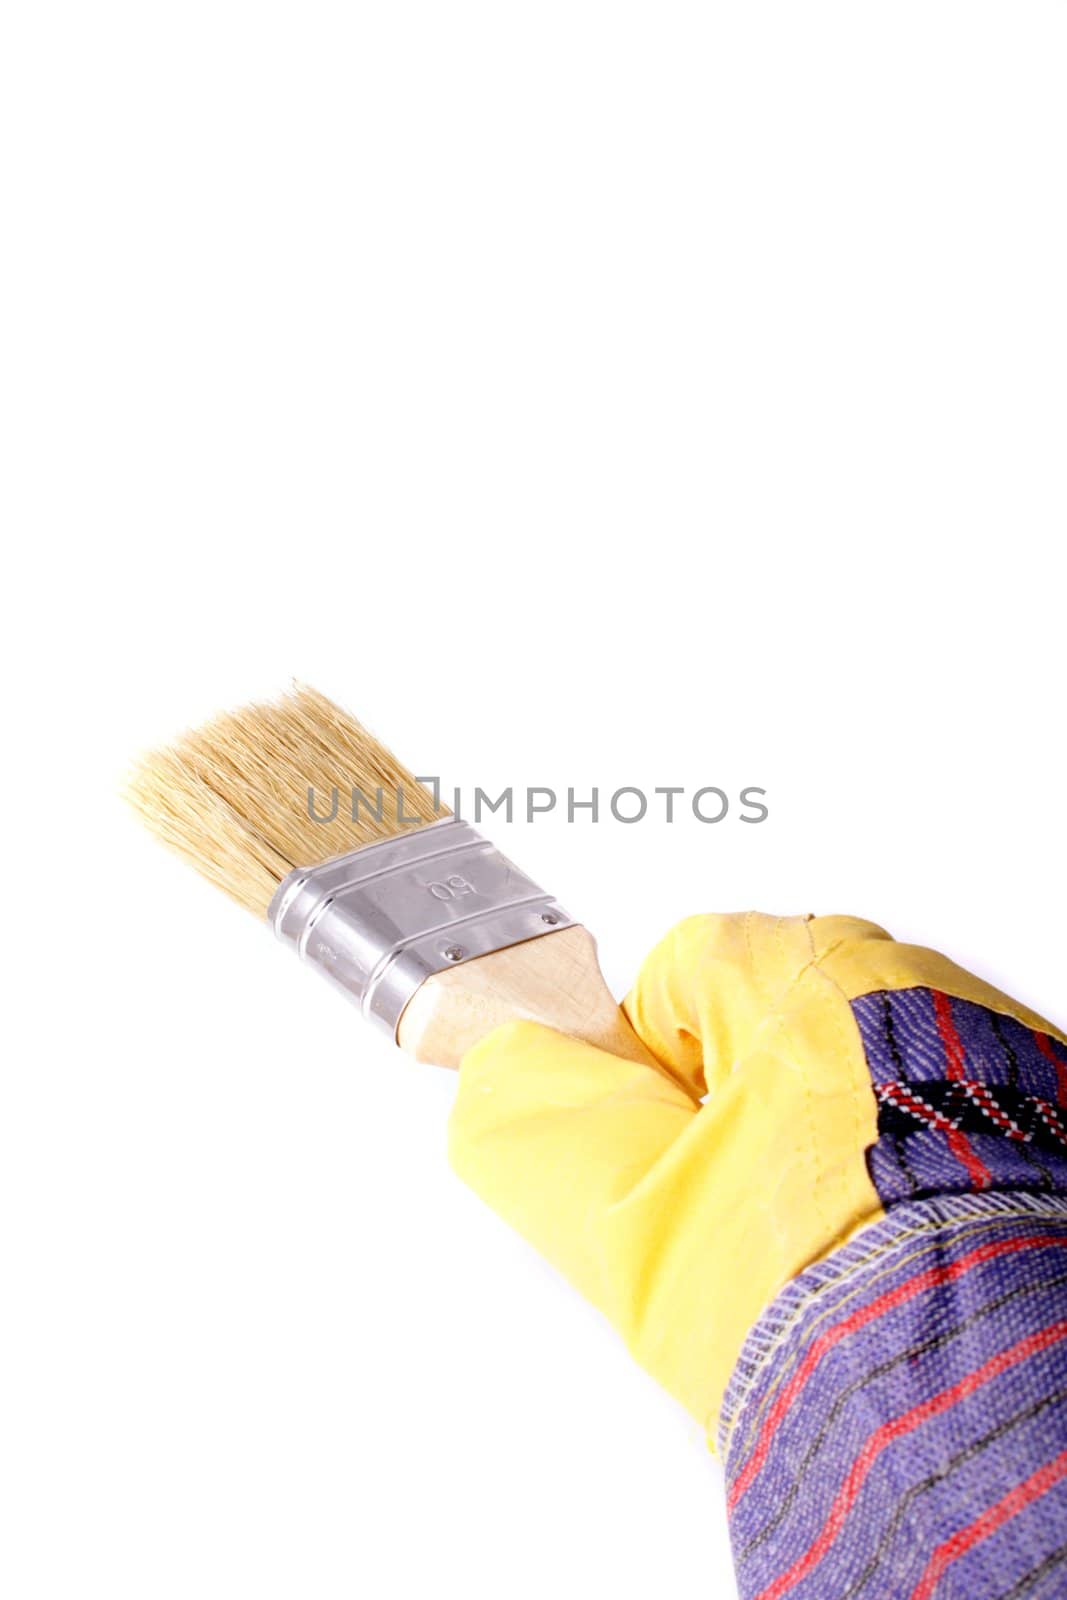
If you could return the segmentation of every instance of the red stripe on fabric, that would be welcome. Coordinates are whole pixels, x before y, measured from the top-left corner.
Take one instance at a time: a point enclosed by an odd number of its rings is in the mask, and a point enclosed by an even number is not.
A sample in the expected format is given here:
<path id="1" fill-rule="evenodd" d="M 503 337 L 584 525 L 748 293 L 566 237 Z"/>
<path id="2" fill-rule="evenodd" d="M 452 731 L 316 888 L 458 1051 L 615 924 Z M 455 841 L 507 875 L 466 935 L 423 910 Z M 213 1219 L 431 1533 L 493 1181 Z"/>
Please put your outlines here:
<path id="1" fill-rule="evenodd" d="M 941 991 L 931 990 L 938 1030 L 946 1052 L 946 1068 L 949 1079 L 960 1080 L 965 1076 L 965 1054 L 952 1013 L 949 997 Z M 992 1184 L 992 1174 L 975 1152 L 967 1136 L 958 1129 L 946 1133 L 946 1142 L 951 1153 L 965 1169 L 974 1188 L 980 1192 Z"/>
<path id="2" fill-rule="evenodd" d="M 1067 1063 L 1054 1051 L 1051 1040 L 1046 1034 L 1033 1030 L 1033 1036 L 1040 1052 L 1054 1065 L 1057 1076 L 1057 1095 L 1061 1106 L 1067 1106 Z"/>
<path id="3" fill-rule="evenodd" d="M 945 1135 L 947 1145 L 951 1154 L 966 1170 L 975 1190 L 979 1191 L 989 1188 L 992 1182 L 992 1174 L 974 1151 L 967 1136 L 957 1129 Z"/>
<path id="4" fill-rule="evenodd" d="M 944 1572 L 953 1562 L 990 1536 L 1012 1518 L 1067 1477 L 1067 1449 L 1056 1458 L 1037 1470 L 967 1527 L 958 1532 L 936 1549 L 919 1583 L 912 1593 L 911 1600 L 930 1600 Z"/>
<path id="5" fill-rule="evenodd" d="M 1013 1366 L 1067 1338 L 1067 1318 L 1032 1334 L 991 1359 L 951 1387 L 883 1425 L 874 1432 L 854 1462 L 819 1534 L 807 1551 L 756 1596 L 756 1600 L 777 1600 L 805 1577 L 821 1561 L 837 1538 L 859 1493 L 877 1458 L 890 1444 L 911 1432 L 925 1421 L 946 1411 Z"/>
<path id="6" fill-rule="evenodd" d="M 767 1414 L 751 1456 L 727 1494 L 727 1507 L 732 1510 L 757 1476 L 767 1458 L 775 1431 L 825 1353 L 844 1339 L 927 1289 L 954 1281 L 976 1266 L 998 1257 L 1029 1249 L 1067 1248 L 1067 1239 L 1041 1234 L 990 1241 L 947 1265 L 929 1268 L 870 1302 L 819 1336 Z"/>
<path id="7" fill-rule="evenodd" d="M 931 990 L 939 1034 L 946 1051 L 946 1066 L 947 1076 L 951 1079 L 959 1079 L 965 1075 L 965 1053 L 952 1015 L 949 997 L 941 991 Z"/>

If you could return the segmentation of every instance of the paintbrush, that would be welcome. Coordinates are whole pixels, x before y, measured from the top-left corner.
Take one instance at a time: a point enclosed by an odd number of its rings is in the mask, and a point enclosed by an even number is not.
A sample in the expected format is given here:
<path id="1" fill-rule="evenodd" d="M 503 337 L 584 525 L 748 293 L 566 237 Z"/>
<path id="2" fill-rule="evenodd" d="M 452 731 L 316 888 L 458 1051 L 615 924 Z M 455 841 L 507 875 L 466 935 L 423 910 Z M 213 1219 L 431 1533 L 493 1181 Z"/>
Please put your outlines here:
<path id="1" fill-rule="evenodd" d="M 455 1068 L 469 1047 L 507 1020 L 534 1019 L 638 1062 L 651 1062 L 602 979 L 592 935 L 469 823 L 453 815 L 359 722 L 312 688 L 297 686 L 279 699 L 224 714 L 139 761 L 124 792 L 152 831 L 234 899 L 270 923 L 278 937 L 358 1005 L 363 1013 L 415 1058 Z"/>

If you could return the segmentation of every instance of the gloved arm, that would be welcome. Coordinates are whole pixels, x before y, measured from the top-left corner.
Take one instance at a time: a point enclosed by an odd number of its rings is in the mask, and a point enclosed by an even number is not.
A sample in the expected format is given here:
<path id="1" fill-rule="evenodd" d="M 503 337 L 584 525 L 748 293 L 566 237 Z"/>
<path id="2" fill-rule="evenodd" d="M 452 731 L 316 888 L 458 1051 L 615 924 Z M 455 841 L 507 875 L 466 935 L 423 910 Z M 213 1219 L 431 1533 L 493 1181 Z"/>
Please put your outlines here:
<path id="1" fill-rule="evenodd" d="M 883 930 L 854 918 L 778 918 L 749 914 L 690 918 L 674 930 L 650 955 L 624 1008 L 636 1033 L 666 1072 L 627 1061 L 531 1022 L 508 1023 L 467 1052 L 450 1129 L 451 1158 L 461 1176 L 611 1319 L 635 1355 L 715 1436 L 726 1389 L 754 1328 L 762 1351 L 778 1298 L 818 1262 L 836 1261 L 852 1236 L 873 1239 L 887 1206 L 935 1204 L 940 1196 L 1067 1192 L 1067 1144 L 1057 1143 L 1057 1102 L 1067 1101 L 1067 1051 L 1062 1034 L 943 957 L 893 942 Z"/>

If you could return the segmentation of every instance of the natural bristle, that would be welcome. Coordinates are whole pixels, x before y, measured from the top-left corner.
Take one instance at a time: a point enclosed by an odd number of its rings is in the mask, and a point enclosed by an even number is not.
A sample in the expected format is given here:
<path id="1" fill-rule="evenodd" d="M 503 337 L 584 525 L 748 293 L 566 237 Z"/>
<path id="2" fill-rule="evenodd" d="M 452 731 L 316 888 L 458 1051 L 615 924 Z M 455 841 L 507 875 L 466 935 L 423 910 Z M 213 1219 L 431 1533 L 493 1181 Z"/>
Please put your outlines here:
<path id="1" fill-rule="evenodd" d="M 264 916 L 278 884 L 294 867 L 311 865 L 436 820 L 449 814 L 398 760 L 349 715 L 314 689 L 299 685 L 276 701 L 222 714 L 200 729 L 183 735 L 173 746 L 147 755 L 136 765 L 125 794 L 150 829 L 208 878 L 248 908 Z"/>

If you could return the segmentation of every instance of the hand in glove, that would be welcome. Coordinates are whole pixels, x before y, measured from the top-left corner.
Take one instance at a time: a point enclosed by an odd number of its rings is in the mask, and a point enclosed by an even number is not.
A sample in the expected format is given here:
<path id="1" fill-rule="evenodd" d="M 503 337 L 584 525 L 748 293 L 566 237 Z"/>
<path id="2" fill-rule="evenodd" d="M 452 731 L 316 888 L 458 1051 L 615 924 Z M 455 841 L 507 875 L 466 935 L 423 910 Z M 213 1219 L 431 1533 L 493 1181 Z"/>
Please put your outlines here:
<path id="1" fill-rule="evenodd" d="M 778 918 L 753 914 L 689 918 L 652 951 L 623 1010 L 657 1065 L 641 1065 L 529 1021 L 500 1026 L 465 1055 L 449 1137 L 457 1172 L 607 1315 L 639 1361 L 705 1425 L 723 1457 L 741 1595 L 763 1599 L 832 1600 L 865 1593 L 882 1600 L 967 1593 L 968 1600 L 1067 1594 L 1067 1586 L 1067 1378 L 1067 1046 L 1061 1033 L 940 955 L 896 943 L 877 926 L 850 917 Z"/>

